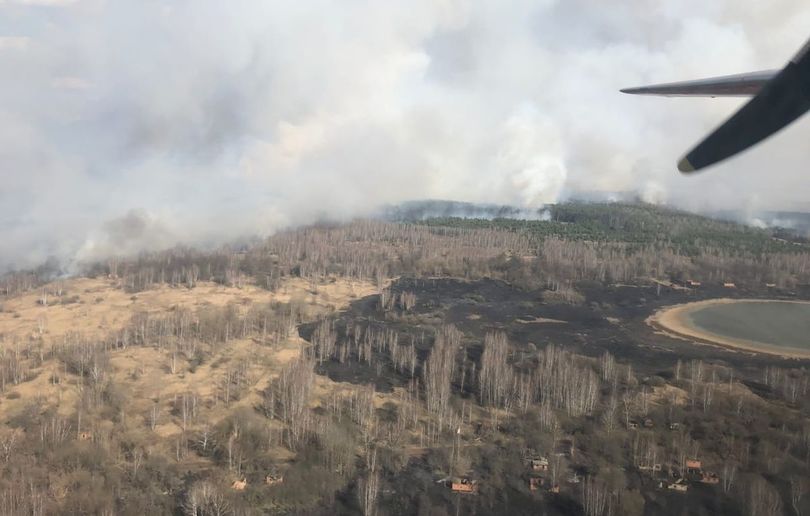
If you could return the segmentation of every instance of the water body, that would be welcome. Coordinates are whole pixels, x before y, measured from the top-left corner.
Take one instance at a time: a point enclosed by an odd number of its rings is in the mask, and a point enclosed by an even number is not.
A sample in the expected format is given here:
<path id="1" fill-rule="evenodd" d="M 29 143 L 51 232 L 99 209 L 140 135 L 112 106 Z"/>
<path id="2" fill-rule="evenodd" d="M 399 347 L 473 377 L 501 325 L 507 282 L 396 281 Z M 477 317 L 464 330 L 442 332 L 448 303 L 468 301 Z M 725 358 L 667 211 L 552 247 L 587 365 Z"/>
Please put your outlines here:
<path id="1" fill-rule="evenodd" d="M 719 336 L 725 339 L 747 341 L 752 344 L 761 344 L 763 348 L 777 348 L 810 351 L 810 303 L 756 300 L 758 301 L 743 301 L 708 305 L 688 311 L 685 315 L 689 325 L 700 331 Z"/>

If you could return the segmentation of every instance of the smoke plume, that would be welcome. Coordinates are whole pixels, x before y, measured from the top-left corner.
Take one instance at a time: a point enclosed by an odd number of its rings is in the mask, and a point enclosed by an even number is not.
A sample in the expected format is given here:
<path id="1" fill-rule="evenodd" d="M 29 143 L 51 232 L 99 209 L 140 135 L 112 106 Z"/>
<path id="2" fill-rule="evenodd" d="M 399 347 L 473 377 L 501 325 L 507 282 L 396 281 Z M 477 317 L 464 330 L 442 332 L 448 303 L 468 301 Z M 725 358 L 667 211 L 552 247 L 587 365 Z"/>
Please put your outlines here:
<path id="1" fill-rule="evenodd" d="M 780 67 L 807 39 L 810 14 L 801 0 L 734 0 L 669 2 L 573 0 L 391 0 L 387 2 L 158 0 L 119 2 L 104 0 L 0 0 L 0 149 L 3 176 L 0 188 L 0 267 L 31 265 L 53 255 L 63 259 L 84 259 L 181 243 L 216 243 L 328 217 L 341 219 L 373 212 L 378 206 L 413 199 L 437 198 L 511 205 L 531 211 L 579 191 L 634 191 L 644 198 L 691 208 L 794 209 L 806 200 L 807 119 L 750 152 L 695 178 L 678 176 L 674 164 L 683 152 L 737 108 L 741 100 L 635 98 L 617 93 L 620 87 Z"/>

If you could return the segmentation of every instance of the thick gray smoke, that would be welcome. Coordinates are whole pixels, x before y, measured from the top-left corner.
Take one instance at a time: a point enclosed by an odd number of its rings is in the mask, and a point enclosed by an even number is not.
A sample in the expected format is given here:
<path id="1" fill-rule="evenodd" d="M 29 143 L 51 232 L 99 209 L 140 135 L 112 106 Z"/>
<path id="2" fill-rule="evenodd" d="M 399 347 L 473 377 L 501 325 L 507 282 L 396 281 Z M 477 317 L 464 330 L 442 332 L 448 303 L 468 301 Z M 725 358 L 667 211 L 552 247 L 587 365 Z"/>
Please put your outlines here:
<path id="1" fill-rule="evenodd" d="M 51 255 L 80 259 L 169 245 L 223 241 L 329 217 L 348 217 L 369 212 L 382 204 L 429 198 L 514 205 L 531 210 L 579 191 L 635 191 L 650 201 L 674 203 L 689 208 L 794 209 L 807 199 L 804 171 L 810 152 L 805 143 L 810 124 L 806 119 L 755 150 L 694 179 L 678 175 L 673 165 L 684 151 L 741 104 L 739 100 L 633 98 L 617 93 L 619 87 L 781 66 L 807 38 L 810 14 L 803 0 L 626 1 L 574 0 L 391 0 L 383 2 L 167 0 L 0 0 L 0 247 L 0 266 L 33 264 Z"/>

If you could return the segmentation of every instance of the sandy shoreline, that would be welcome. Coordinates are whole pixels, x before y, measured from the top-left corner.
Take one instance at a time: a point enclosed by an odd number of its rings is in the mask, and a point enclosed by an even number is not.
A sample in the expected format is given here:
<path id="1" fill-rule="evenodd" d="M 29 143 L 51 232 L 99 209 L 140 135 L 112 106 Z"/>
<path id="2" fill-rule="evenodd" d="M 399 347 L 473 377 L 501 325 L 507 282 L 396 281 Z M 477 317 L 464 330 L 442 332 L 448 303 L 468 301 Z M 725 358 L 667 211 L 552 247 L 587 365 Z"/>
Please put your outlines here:
<path id="1" fill-rule="evenodd" d="M 650 325 L 673 334 L 678 337 L 696 340 L 700 342 L 713 344 L 737 350 L 777 355 L 782 357 L 806 359 L 810 358 L 810 350 L 774 346 L 764 343 L 724 336 L 695 327 L 689 319 L 689 314 L 695 311 L 711 305 L 752 302 L 785 302 L 806 304 L 810 303 L 806 301 L 779 300 L 773 299 L 740 299 L 719 298 L 694 302 L 665 307 L 657 311 L 645 321 Z"/>

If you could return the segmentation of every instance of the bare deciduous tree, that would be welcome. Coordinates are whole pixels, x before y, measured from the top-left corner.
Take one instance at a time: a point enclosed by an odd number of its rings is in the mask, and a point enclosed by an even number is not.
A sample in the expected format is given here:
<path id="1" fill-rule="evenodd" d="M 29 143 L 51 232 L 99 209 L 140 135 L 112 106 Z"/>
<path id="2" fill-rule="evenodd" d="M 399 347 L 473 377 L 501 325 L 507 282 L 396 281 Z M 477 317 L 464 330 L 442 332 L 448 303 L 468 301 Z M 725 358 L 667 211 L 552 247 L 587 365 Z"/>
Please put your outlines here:
<path id="1" fill-rule="evenodd" d="M 775 488 L 761 476 L 754 476 L 748 484 L 746 496 L 746 512 L 751 516 L 777 516 L 781 511 L 781 498 Z"/>
<path id="2" fill-rule="evenodd" d="M 461 343 L 461 334 L 454 326 L 443 326 L 437 334 L 432 351 L 424 366 L 423 373 L 427 410 L 437 417 L 438 431 L 442 430 L 447 422 L 450 408 L 451 380 L 456 367 L 455 353 Z"/>
<path id="3" fill-rule="evenodd" d="M 183 504 L 183 511 L 188 516 L 224 516 L 230 513 L 229 506 L 225 497 L 219 488 L 209 481 L 200 481 L 193 484 L 187 492 Z"/>
<path id="4" fill-rule="evenodd" d="M 728 461 L 724 463 L 721 476 L 722 480 L 722 485 L 723 491 L 727 493 L 730 492 L 734 485 L 736 480 L 737 466 L 734 462 Z"/>
<path id="5" fill-rule="evenodd" d="M 159 399 L 153 402 L 153 404 L 148 415 L 148 419 L 150 428 L 153 432 L 155 430 L 159 422 L 161 411 Z"/>
<path id="6" fill-rule="evenodd" d="M 611 495 L 607 486 L 603 481 L 588 475 L 582 483 L 582 490 L 583 508 L 586 516 L 601 516 L 609 512 Z"/>
<path id="7" fill-rule="evenodd" d="M 507 361 L 509 350 L 506 334 L 502 332 L 488 332 L 485 336 L 483 353 L 481 357 L 481 364 L 479 377 L 479 390 L 482 403 L 501 408 L 507 408 L 510 403 L 510 390 L 513 384 L 512 369 Z"/>
<path id="8" fill-rule="evenodd" d="M 314 383 L 314 361 L 309 352 L 305 351 L 295 360 L 288 364 L 283 368 L 279 377 L 272 387 L 273 391 L 273 397 L 278 407 L 276 411 L 287 426 L 287 443 L 291 450 L 295 450 L 302 444 L 307 434 L 311 421 L 308 405 L 312 387 Z"/>
<path id="9" fill-rule="evenodd" d="M 376 450 L 371 450 L 367 453 L 366 460 L 367 472 L 365 476 L 358 481 L 358 497 L 364 516 L 374 516 L 377 512 L 377 500 L 379 489 L 379 474 L 377 470 L 377 454 Z"/>
<path id="10" fill-rule="evenodd" d="M 801 499 L 803 498 L 810 488 L 810 481 L 806 478 L 798 476 L 792 476 L 790 479 L 790 489 L 791 503 L 794 510 L 798 516 L 801 516 Z"/>

